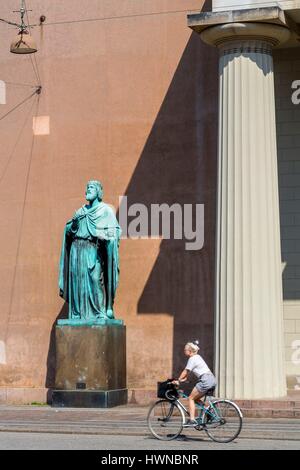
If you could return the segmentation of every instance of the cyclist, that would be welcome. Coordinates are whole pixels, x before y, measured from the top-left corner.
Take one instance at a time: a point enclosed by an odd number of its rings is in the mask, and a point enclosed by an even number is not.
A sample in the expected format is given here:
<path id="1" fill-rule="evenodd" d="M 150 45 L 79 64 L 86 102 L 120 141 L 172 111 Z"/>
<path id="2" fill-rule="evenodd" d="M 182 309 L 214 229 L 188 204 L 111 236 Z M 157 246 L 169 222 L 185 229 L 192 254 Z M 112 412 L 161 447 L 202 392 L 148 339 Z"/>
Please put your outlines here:
<path id="1" fill-rule="evenodd" d="M 190 372 L 191 372 L 197 377 L 197 382 L 189 397 L 189 407 L 190 417 L 185 426 L 189 427 L 189 426 L 193 427 L 198 424 L 195 418 L 195 408 L 196 410 L 195 402 L 199 401 L 206 393 L 207 391 L 216 386 L 216 379 L 204 360 L 198 353 L 199 349 L 199 341 L 194 341 L 186 344 L 184 348 L 184 354 L 189 358 L 185 368 L 180 375 L 178 379 L 172 382 L 177 385 L 181 382 L 185 382 L 187 379 Z"/>

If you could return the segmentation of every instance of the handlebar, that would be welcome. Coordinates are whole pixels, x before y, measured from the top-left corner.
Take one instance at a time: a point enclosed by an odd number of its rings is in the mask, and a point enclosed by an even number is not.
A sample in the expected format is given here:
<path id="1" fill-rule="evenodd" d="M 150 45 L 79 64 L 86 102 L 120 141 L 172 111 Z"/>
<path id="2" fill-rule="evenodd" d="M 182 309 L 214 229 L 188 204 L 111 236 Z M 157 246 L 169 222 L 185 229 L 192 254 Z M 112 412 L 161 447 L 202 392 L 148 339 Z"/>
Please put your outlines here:
<path id="1" fill-rule="evenodd" d="M 178 384 L 174 384 L 173 381 L 168 381 L 167 384 L 170 385 L 171 384 L 175 386 L 175 387 L 179 387 L 179 385 Z M 189 384 L 192 382 L 186 381 L 182 382 L 179 383 L 185 384 Z"/>

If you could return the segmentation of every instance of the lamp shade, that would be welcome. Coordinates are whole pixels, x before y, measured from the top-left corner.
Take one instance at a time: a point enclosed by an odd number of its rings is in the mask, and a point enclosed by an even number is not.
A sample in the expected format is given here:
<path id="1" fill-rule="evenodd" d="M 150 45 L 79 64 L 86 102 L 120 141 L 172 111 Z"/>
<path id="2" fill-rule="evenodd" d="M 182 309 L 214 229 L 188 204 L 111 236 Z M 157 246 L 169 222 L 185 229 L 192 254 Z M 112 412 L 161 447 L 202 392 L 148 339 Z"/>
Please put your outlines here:
<path id="1" fill-rule="evenodd" d="M 34 40 L 30 34 L 26 31 L 20 31 L 16 38 L 12 41 L 10 51 L 11 53 L 20 54 L 29 54 L 37 52 L 37 48 Z"/>

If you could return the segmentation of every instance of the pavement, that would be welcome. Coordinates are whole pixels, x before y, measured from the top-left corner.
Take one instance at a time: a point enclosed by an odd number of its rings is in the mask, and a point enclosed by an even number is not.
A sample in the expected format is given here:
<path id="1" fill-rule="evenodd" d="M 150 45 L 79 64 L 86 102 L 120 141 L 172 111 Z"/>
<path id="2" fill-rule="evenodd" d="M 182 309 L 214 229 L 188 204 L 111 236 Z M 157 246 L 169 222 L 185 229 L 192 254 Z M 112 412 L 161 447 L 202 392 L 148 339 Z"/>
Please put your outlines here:
<path id="1" fill-rule="evenodd" d="M 24 443 L 27 439 L 25 434 L 33 434 L 29 440 L 33 446 L 34 436 L 40 436 L 39 446 L 43 443 L 46 438 L 43 434 L 52 435 L 52 440 L 60 442 L 83 442 L 87 439 L 91 444 L 95 436 L 95 442 L 104 444 L 105 440 L 109 443 L 123 442 L 126 449 L 126 440 L 131 439 L 134 444 L 140 441 L 140 445 L 150 445 L 160 449 L 161 442 L 151 437 L 146 422 L 148 407 L 129 405 L 106 409 L 53 408 L 48 406 L 0 406 L 0 448 L 5 448 L 5 445 L 12 445 L 12 436 L 19 436 L 15 442 L 23 436 Z M 279 445 L 291 446 L 300 450 L 300 419 L 278 418 L 244 418 L 242 431 L 237 441 L 242 445 L 260 445 L 265 441 L 271 442 L 273 446 Z M 172 445 L 180 449 L 186 438 L 190 446 L 196 440 L 196 446 L 202 441 L 206 442 L 205 446 L 210 445 L 220 448 L 220 444 L 211 443 L 204 431 L 200 432 L 193 429 L 189 430 L 185 429 L 184 434 L 185 438 L 181 439 L 167 446 L 168 450 Z M 226 444 L 227 449 L 233 444 Z"/>
<path id="2" fill-rule="evenodd" d="M 150 451 L 160 451 L 162 456 L 164 451 L 180 452 L 201 451 L 201 456 L 203 450 L 300 450 L 300 445 L 299 441 L 284 439 L 263 439 L 239 438 L 230 443 L 222 444 L 212 442 L 207 437 L 202 435 L 168 442 L 156 440 L 147 435 L 134 436 L 118 435 L 60 434 L 46 433 L 0 432 L 0 450 L 92 450 L 99 451 L 99 462 L 101 457 L 101 451 L 112 451 L 112 455 L 123 455 L 119 452 L 124 450 L 125 456 L 127 451 L 145 450 Z M 198 458 L 201 459 L 203 464 L 203 456 Z M 147 454 L 151 456 L 151 452 L 147 452 Z M 85 462 L 86 464 L 86 455 L 84 455 Z M 147 463 L 151 463 L 150 458 Z M 118 452 L 113 453 L 114 450 Z"/>

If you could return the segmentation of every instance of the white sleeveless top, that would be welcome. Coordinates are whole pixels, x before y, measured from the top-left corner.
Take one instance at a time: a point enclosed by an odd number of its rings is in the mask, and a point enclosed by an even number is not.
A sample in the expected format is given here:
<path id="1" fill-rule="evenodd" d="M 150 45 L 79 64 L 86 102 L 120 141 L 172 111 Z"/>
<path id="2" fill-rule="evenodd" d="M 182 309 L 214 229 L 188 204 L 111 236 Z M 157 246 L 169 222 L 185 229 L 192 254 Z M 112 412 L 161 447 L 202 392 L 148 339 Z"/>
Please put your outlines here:
<path id="1" fill-rule="evenodd" d="M 203 358 L 198 354 L 197 354 L 190 357 L 185 368 L 190 371 L 198 378 L 202 375 L 206 373 L 211 373 L 210 369 L 209 368 Z"/>

